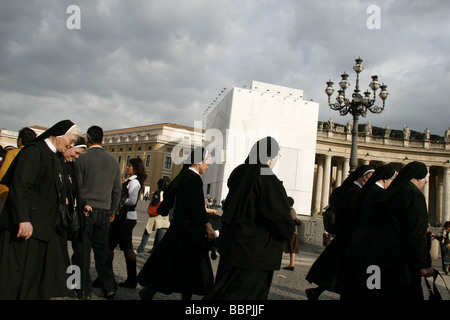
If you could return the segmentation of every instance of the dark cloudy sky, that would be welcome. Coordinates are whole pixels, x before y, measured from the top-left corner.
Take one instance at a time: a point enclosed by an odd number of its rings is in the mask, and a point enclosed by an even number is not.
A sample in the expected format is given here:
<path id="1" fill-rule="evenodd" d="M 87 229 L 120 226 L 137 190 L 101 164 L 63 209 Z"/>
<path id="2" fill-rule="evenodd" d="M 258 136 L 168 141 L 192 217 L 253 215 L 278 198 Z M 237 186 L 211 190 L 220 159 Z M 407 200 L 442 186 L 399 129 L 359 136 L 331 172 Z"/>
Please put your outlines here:
<path id="1" fill-rule="evenodd" d="M 442 135 L 450 125 L 450 105 L 448 97 L 450 85 L 450 1 L 388 0 L 379 1 L 289 0 L 44 0 L 36 1 L 0 0 L 0 128 L 15 130 L 34 124 L 49 126 L 62 119 L 71 119 L 84 130 L 93 124 L 112 129 L 167 122 L 194 126 L 194 121 L 204 120 L 203 112 L 224 88 L 248 86 L 255 80 L 304 90 L 304 98 L 320 102 L 319 120 L 326 121 L 331 117 L 337 122 L 345 124 L 351 116 L 342 117 L 335 111 L 329 110 L 324 90 L 329 79 L 334 80 L 336 90 L 342 72 L 347 71 L 352 90 L 356 79 L 352 68 L 358 55 L 364 60 L 360 86 L 365 91 L 374 73 L 388 86 L 389 95 L 385 111 L 380 115 L 368 114 L 360 123 L 370 121 L 373 125 L 401 129 L 407 124 L 412 130 L 423 132 L 428 126 L 432 133 Z M 80 6 L 80 29 L 68 30 L 67 21 L 72 15 L 65 10 L 71 5 Z M 368 29 L 367 24 L 375 12 L 366 13 L 371 4 L 380 8 L 380 29 Z"/>

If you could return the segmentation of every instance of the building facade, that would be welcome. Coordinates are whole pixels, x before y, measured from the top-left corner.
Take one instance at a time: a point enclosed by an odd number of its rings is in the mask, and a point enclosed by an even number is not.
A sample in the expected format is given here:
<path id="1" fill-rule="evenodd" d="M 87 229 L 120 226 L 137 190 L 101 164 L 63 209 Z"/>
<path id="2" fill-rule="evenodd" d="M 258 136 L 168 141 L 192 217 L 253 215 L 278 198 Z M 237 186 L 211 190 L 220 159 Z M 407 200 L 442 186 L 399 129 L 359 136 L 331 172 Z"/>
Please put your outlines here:
<path id="1" fill-rule="evenodd" d="M 358 143 L 358 165 L 369 164 L 376 166 L 391 163 L 399 172 L 408 162 L 417 161 L 425 163 L 429 170 L 428 182 L 422 190 L 428 205 L 429 213 L 429 221 L 431 225 L 442 224 L 450 219 L 450 128 L 445 132 L 443 141 L 435 142 L 429 140 L 429 132 L 425 132 L 425 137 L 424 141 L 411 140 L 408 127 L 404 128 L 403 138 L 397 139 L 390 137 L 390 128 L 386 127 L 384 137 L 373 137 L 370 124 L 366 123 L 364 132 L 359 132 Z M 310 214 L 320 214 L 328 203 L 331 192 L 342 183 L 348 174 L 351 145 L 351 123 L 346 127 L 333 125 L 331 118 L 325 128 L 318 127 L 314 180 L 313 200 Z"/>
<path id="2" fill-rule="evenodd" d="M 411 140 L 405 127 L 403 138 L 391 138 L 390 129 L 386 127 L 384 136 L 373 136 L 370 125 L 366 124 L 366 129 L 358 135 L 358 152 L 359 164 L 371 164 L 376 166 L 390 162 L 398 171 L 410 161 L 422 161 L 428 166 L 429 172 L 428 182 L 422 190 L 427 201 L 429 212 L 429 221 L 431 225 L 442 224 L 450 219 L 450 127 L 444 134 L 443 140 L 438 142 L 430 141 L 426 133 L 424 141 Z M 154 191 L 157 187 L 157 181 L 162 177 L 166 176 L 172 179 L 179 173 L 182 165 L 173 161 L 174 149 L 181 144 L 187 146 L 179 154 L 182 158 L 191 150 L 191 146 L 202 142 L 204 138 L 204 131 L 191 127 L 168 123 L 122 129 L 105 131 L 104 149 L 116 157 L 120 165 L 122 175 L 125 179 L 125 167 L 128 159 L 135 157 L 141 157 L 147 170 L 148 178 L 145 184 L 147 191 Z M 327 204 L 332 191 L 341 184 L 348 174 L 351 145 L 351 127 L 335 126 L 331 119 L 325 127 L 318 126 L 317 135 L 310 216 L 319 215 Z M 2 146 L 15 144 L 17 137 L 17 132 L 1 129 Z"/>
<path id="3" fill-rule="evenodd" d="M 133 158 L 142 158 L 148 177 L 145 182 L 144 193 L 148 192 L 152 192 L 156 190 L 158 180 L 164 177 L 168 177 L 172 180 L 178 174 L 181 169 L 180 159 L 186 156 L 191 150 L 193 145 L 197 145 L 202 143 L 203 135 L 203 130 L 194 128 L 171 123 L 159 124 L 114 130 L 104 131 L 104 141 L 103 148 L 110 153 L 118 160 L 123 180 L 127 177 L 125 168 L 129 160 Z M 178 152 L 180 160 L 175 159 L 174 152 Z M 178 146 L 184 146 L 181 150 Z"/>

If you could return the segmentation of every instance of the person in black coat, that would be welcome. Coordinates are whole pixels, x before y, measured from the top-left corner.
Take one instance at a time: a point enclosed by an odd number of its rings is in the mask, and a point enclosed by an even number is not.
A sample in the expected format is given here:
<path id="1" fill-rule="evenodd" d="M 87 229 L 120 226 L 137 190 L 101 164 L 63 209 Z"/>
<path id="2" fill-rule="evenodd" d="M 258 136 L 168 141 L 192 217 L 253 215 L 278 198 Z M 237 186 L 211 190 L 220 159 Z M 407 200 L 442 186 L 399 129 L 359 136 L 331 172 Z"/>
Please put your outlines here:
<path id="1" fill-rule="evenodd" d="M 267 299 L 272 281 L 274 270 L 280 269 L 283 249 L 285 240 L 290 240 L 294 232 L 294 222 L 290 215 L 290 208 L 287 194 L 281 182 L 276 176 L 272 170 L 279 157 L 279 146 L 276 140 L 269 136 L 260 140 L 253 146 L 245 163 L 234 169 L 228 180 L 229 192 L 224 203 L 222 219 L 222 231 L 217 240 L 217 247 L 220 254 L 220 259 L 216 277 L 216 282 L 213 289 L 204 299 L 211 300 L 263 300 Z"/>
<path id="2" fill-rule="evenodd" d="M 384 253 L 377 251 L 385 237 L 383 232 L 382 215 L 382 209 L 377 201 L 378 201 L 395 178 L 397 174 L 396 170 L 389 164 L 377 167 L 371 177 L 356 196 L 354 200 L 353 210 L 355 217 L 355 228 L 348 247 L 342 273 L 342 284 L 341 299 L 370 299 L 379 290 L 371 290 L 372 286 L 367 286 L 366 281 L 370 275 L 367 272 L 370 266 L 375 265 L 378 256 Z"/>
<path id="3" fill-rule="evenodd" d="M 156 292 L 160 292 L 164 294 L 181 293 L 183 301 L 191 299 L 192 294 L 199 295 L 205 295 L 213 286 L 214 278 L 210 259 L 208 253 L 207 242 L 215 239 L 216 235 L 208 219 L 204 201 L 203 184 L 200 174 L 204 174 L 209 167 L 210 159 L 207 150 L 198 146 L 185 161 L 182 169 L 175 179 L 170 183 L 167 190 L 164 194 L 164 199 L 156 212 L 164 216 L 174 213 L 170 226 L 161 241 L 152 253 L 140 271 L 137 278 L 138 283 L 144 287 L 139 294 L 143 300 L 151 299 Z"/>
<path id="4" fill-rule="evenodd" d="M 388 188 L 375 203 L 378 207 L 376 219 L 374 223 L 380 226 L 380 231 L 376 241 L 371 244 L 370 258 L 369 263 L 379 268 L 380 278 L 380 284 L 378 288 L 374 288 L 370 298 L 389 300 L 397 299 L 404 300 L 423 300 L 421 277 L 433 276 L 434 270 L 430 265 L 430 255 L 427 245 L 428 214 L 425 198 L 421 190 L 425 184 L 428 173 L 426 165 L 420 162 L 411 162 L 404 167 Z M 355 295 L 349 297 L 355 298 Z"/>
<path id="5" fill-rule="evenodd" d="M 340 292 L 339 282 L 342 265 L 347 246 L 355 226 L 355 218 L 351 209 L 354 198 L 357 193 L 368 180 L 375 170 L 371 165 L 362 165 L 349 175 L 343 182 L 340 187 L 336 188 L 330 196 L 330 205 L 334 205 L 337 211 L 336 222 L 338 227 L 334 238 L 312 265 L 306 277 L 306 281 L 319 285 L 315 288 L 309 288 L 305 290 L 308 300 L 317 300 L 321 294 L 325 290 L 338 293 Z"/>
<path id="6" fill-rule="evenodd" d="M 73 146 L 80 133 L 79 128 L 69 120 L 64 120 L 56 124 L 36 138 L 36 140 L 23 148 L 13 161 L 2 181 L 10 189 L 0 220 L 0 299 L 46 299 L 63 296 L 70 294 L 66 285 L 67 276 L 66 272 L 69 262 L 67 243 L 57 231 L 58 222 L 61 215 L 65 213 L 65 199 L 63 195 L 64 175 L 62 154 L 67 149 Z"/>

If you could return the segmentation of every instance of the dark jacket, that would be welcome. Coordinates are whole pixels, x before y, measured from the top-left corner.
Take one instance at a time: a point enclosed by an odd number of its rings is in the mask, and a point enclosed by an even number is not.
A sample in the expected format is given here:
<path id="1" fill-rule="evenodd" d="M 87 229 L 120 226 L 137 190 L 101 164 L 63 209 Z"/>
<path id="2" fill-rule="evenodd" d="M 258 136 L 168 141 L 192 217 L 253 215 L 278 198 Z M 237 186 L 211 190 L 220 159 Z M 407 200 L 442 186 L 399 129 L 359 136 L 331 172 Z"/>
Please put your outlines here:
<path id="1" fill-rule="evenodd" d="M 281 181 L 273 174 L 260 174 L 260 168 L 271 170 L 266 166 L 260 166 L 243 164 L 237 167 L 232 173 L 228 181 L 229 193 L 226 200 L 222 217 L 223 231 L 217 241 L 220 255 L 227 257 L 232 265 L 240 268 L 265 271 L 276 270 L 280 268 L 284 240 L 290 240 L 294 232 L 295 226 L 290 214 L 290 208 L 287 195 Z M 234 189 L 241 189 L 235 193 Z"/>
<path id="2" fill-rule="evenodd" d="M 10 189 L 6 203 L 0 218 L 0 225 L 8 229 L 13 232 L 17 232 L 19 222 L 30 222 L 33 227 L 33 232 L 32 237 L 44 241 L 49 241 L 50 237 L 55 233 L 55 228 L 58 212 L 64 208 L 63 198 L 61 194 L 63 185 L 64 174 L 62 160 L 61 156 L 57 153 L 52 152 L 44 141 L 38 141 L 23 148 L 14 161 L 8 171 L 3 182 L 8 185 Z"/>

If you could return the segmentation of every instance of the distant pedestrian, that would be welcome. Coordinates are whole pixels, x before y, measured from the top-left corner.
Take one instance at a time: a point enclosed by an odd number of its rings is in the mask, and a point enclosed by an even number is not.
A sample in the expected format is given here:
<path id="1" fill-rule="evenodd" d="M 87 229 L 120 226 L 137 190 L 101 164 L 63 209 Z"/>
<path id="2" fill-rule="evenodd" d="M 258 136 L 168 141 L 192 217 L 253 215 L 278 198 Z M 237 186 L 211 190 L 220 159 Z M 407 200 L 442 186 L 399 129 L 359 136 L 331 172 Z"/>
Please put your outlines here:
<path id="1" fill-rule="evenodd" d="M 200 175 L 206 172 L 209 168 L 210 158 L 206 149 L 197 147 L 185 161 L 182 169 L 175 179 L 170 183 L 168 188 L 164 194 L 164 200 L 156 211 L 162 215 L 168 215 L 169 211 L 173 210 L 173 217 L 169 228 L 161 241 L 152 253 L 138 275 L 138 283 L 146 288 L 140 291 L 141 299 L 151 299 L 156 292 L 160 292 L 164 294 L 170 294 L 174 292 L 181 293 L 183 300 L 190 300 L 193 294 L 198 295 L 205 295 L 212 287 L 214 279 L 211 263 L 208 253 L 207 241 L 212 241 L 216 237 L 205 208 L 203 188 L 203 183 Z"/>
<path id="2" fill-rule="evenodd" d="M 34 141 L 37 135 L 33 130 L 27 127 L 24 127 L 19 131 L 17 141 L 17 148 L 12 148 L 9 152 L 6 146 L 5 151 L 4 160 L 3 164 L 0 169 L 0 182 L 6 173 L 9 167 L 19 152 L 27 145 Z M 9 189 L 6 185 L 0 184 L 0 215 L 4 204 L 5 204 Z"/>
<path id="3" fill-rule="evenodd" d="M 292 238 L 294 231 L 294 222 L 290 215 L 290 207 L 285 189 L 272 170 L 280 156 L 279 152 L 280 148 L 278 143 L 273 137 L 266 137 L 254 144 L 245 162 L 234 169 L 228 180 L 229 191 L 224 204 L 222 219 L 222 230 L 217 240 L 217 246 L 220 256 L 214 289 L 204 298 L 208 300 L 263 300 L 267 299 L 272 282 L 274 271 L 280 269 L 284 241 Z"/>
<path id="4" fill-rule="evenodd" d="M 441 234 L 440 234 L 435 238 L 439 241 L 441 250 L 441 256 L 442 266 L 443 272 L 447 275 L 449 271 L 450 265 L 450 221 L 446 221 L 443 226 Z"/>
<path id="5" fill-rule="evenodd" d="M 91 249 L 93 249 L 96 269 L 105 297 L 110 298 L 114 297 L 116 290 L 113 271 L 107 264 L 110 254 L 108 238 L 110 223 L 119 204 L 122 185 L 121 185 L 119 164 L 116 159 L 102 148 L 103 138 L 103 129 L 98 126 L 92 126 L 87 130 L 86 139 L 88 148 L 78 159 L 75 163 L 76 175 L 78 181 L 81 204 L 85 216 L 85 229 L 81 241 L 72 241 L 73 251 L 72 262 L 85 270 L 85 280 L 82 284 L 82 290 L 75 290 L 80 298 L 90 298 L 92 294 L 92 286 L 89 272 L 91 257 Z"/>
<path id="6" fill-rule="evenodd" d="M 290 207 L 290 214 L 292 219 L 293 219 L 295 225 L 294 233 L 291 239 L 289 240 L 285 240 L 284 245 L 283 253 L 289 253 L 290 257 L 290 264 L 282 269 L 293 271 L 295 270 L 295 254 L 299 252 L 298 231 L 298 227 L 301 223 L 299 219 L 297 218 L 297 214 L 294 208 L 293 207 L 294 203 L 294 199 L 292 197 L 288 197 L 288 199 Z"/>
<path id="7" fill-rule="evenodd" d="M 164 192 L 167 188 L 170 182 L 169 178 L 158 179 L 158 189 L 153 194 L 147 212 L 149 216 L 147 223 L 142 236 L 141 242 L 137 249 L 137 253 L 140 254 L 144 253 L 146 244 L 147 244 L 149 237 L 152 232 L 156 231 L 152 251 L 159 243 L 161 241 L 170 225 L 169 216 L 162 216 L 157 213 L 157 209 L 164 198 Z"/>
<path id="8" fill-rule="evenodd" d="M 66 296 L 70 293 L 66 285 L 67 276 L 66 272 L 69 262 L 67 242 L 63 242 L 56 229 L 58 219 L 64 214 L 65 203 L 62 195 L 65 178 L 64 174 L 62 154 L 66 149 L 71 148 L 80 134 L 80 129 L 69 120 L 59 122 L 43 133 L 34 141 L 22 149 L 11 164 L 2 181 L 10 189 L 0 220 L 0 300 L 21 299 L 46 299 Z"/>
<path id="9" fill-rule="evenodd" d="M 109 241 L 111 253 L 111 269 L 114 256 L 114 250 L 118 244 L 124 253 L 127 272 L 127 278 L 124 283 L 119 283 L 120 287 L 136 288 L 137 283 L 136 256 L 134 251 L 132 242 L 133 230 L 137 222 L 137 213 L 136 208 L 140 191 L 143 186 L 147 176 L 143 162 L 141 158 L 131 158 L 126 168 L 128 179 L 123 183 L 120 204 L 119 208 L 113 222 L 111 224 L 109 235 Z"/>

